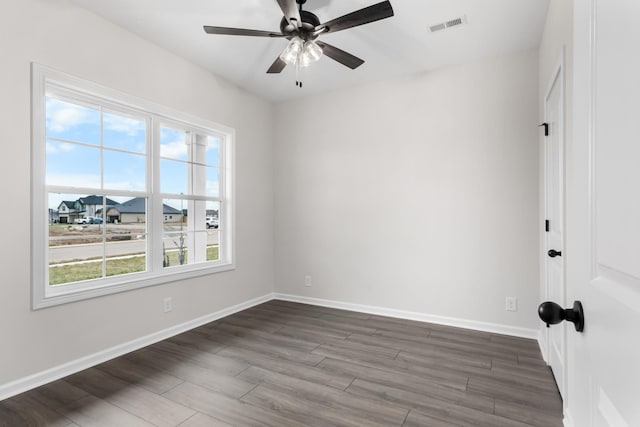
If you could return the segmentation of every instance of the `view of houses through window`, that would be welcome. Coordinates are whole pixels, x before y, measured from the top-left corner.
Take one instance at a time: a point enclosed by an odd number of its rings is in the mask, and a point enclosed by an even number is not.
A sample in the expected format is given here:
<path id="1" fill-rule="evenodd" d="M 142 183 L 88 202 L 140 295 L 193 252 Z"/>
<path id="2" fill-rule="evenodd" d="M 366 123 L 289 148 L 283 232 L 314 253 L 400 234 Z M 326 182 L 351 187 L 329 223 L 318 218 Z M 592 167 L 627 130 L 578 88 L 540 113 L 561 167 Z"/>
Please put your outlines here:
<path id="1" fill-rule="evenodd" d="M 69 200 L 61 200 L 56 208 L 49 208 L 49 284 L 54 285 L 103 277 L 103 260 L 106 276 L 146 271 L 146 198 L 137 197 L 119 202 L 107 196 L 90 195 Z M 164 202 L 162 207 L 164 227 L 168 235 L 163 239 L 163 267 L 177 266 L 187 264 L 188 209 L 180 209 Z M 219 259 L 219 206 L 207 210 L 204 227 L 206 231 L 206 262 Z M 52 196 L 52 203 L 56 204 L 59 195 Z M 68 195 L 72 198 L 78 195 Z"/>

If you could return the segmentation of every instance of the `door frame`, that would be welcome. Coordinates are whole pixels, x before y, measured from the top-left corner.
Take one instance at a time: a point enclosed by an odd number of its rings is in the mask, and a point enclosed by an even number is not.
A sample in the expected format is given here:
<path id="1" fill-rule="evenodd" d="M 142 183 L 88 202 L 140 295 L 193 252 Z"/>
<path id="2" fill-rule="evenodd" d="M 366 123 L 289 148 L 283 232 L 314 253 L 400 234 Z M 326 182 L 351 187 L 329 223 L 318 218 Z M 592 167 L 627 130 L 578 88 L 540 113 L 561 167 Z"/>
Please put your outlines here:
<path id="1" fill-rule="evenodd" d="M 548 81 L 543 100 L 543 113 L 544 123 L 548 123 L 548 117 L 547 102 L 557 81 L 559 85 L 562 120 L 563 124 L 560 142 L 559 176 L 561 183 L 560 187 L 562 232 L 561 241 L 561 247 L 563 251 L 566 245 L 566 142 L 567 136 L 566 87 L 565 48 L 563 46 Z M 542 156 L 542 205 L 540 223 L 542 225 L 540 237 L 541 246 L 540 261 L 542 300 L 548 302 L 550 293 L 548 280 L 547 233 L 544 226 L 548 211 L 548 179 L 549 139 L 543 133 Z M 562 384 L 557 384 L 563 397 L 563 404 L 565 408 L 568 401 L 568 353 L 566 328 L 564 326 L 561 337 L 564 349 L 563 360 L 564 369 Z M 541 329 L 539 343 L 544 361 L 549 364 L 551 348 L 549 342 L 549 330 L 545 325 L 541 325 Z M 563 261 L 562 278 L 564 290 L 564 298 L 567 302 L 567 289 L 566 262 L 563 253 Z"/>

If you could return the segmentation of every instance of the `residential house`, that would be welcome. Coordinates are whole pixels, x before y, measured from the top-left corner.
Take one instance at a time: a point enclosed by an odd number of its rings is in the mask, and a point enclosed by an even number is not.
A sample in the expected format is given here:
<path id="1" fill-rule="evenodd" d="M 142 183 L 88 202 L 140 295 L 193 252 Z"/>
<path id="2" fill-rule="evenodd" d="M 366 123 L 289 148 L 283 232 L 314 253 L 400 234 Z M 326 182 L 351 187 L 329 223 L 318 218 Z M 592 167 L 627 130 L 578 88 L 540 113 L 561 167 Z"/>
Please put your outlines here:
<path id="1" fill-rule="evenodd" d="M 146 222 L 147 207 L 145 198 L 137 197 L 122 203 L 116 204 L 108 208 L 106 217 L 108 223 L 142 223 Z M 163 204 L 164 223 L 174 223 L 178 224 L 183 222 L 185 216 L 181 210 L 172 207 L 166 204 Z"/>
<path id="2" fill-rule="evenodd" d="M 73 223 L 75 219 L 91 216 L 101 216 L 102 209 L 105 202 L 107 206 L 112 206 L 118 204 L 114 200 L 95 195 L 82 197 L 74 201 L 62 201 L 58 207 L 58 221 L 61 223 Z"/>
<path id="3" fill-rule="evenodd" d="M 79 217 L 76 207 L 76 201 L 62 201 L 58 206 L 57 211 L 58 209 L 58 219 L 60 223 L 73 223 L 74 219 Z"/>
<path id="4" fill-rule="evenodd" d="M 100 196 L 94 195 L 89 195 L 91 196 L 82 197 L 77 200 L 77 202 L 79 209 L 78 213 L 85 217 L 92 216 L 100 216 L 101 211 L 104 205 L 108 206 L 112 206 L 117 204 L 117 202 L 107 197 Z"/>

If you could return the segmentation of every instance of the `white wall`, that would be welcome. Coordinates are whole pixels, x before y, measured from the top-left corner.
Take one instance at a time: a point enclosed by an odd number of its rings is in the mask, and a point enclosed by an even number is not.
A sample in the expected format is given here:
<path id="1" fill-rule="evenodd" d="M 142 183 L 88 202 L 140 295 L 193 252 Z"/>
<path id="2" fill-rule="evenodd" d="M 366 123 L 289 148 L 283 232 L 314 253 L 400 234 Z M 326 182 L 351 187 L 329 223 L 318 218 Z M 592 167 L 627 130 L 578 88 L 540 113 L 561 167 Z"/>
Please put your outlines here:
<path id="1" fill-rule="evenodd" d="M 539 296 L 538 243 L 538 52 L 533 50 L 402 79 L 276 105 L 275 191 L 276 195 L 276 288 L 278 292 L 532 329 L 537 328 L 536 311 Z M 506 296 L 518 297 L 519 312 L 505 312 Z M 304 287 L 304 275 L 312 275 L 313 287 Z"/>
<path id="2" fill-rule="evenodd" d="M 3 3 L 0 19 L 0 140 L 2 151 L 0 158 L 0 178 L 4 208 L 0 212 L 0 226 L 2 230 L 0 303 L 0 385 L 163 329 L 272 292 L 274 285 L 272 164 L 271 159 L 273 127 L 272 105 L 246 93 L 227 82 L 73 5 L 67 0 L 21 0 Z M 30 178 L 30 64 L 31 60 L 130 94 L 233 127 L 237 130 L 237 269 L 233 271 L 35 311 L 30 310 L 29 254 Z M 173 296 L 173 312 L 163 315 L 162 299 L 166 296 Z"/>

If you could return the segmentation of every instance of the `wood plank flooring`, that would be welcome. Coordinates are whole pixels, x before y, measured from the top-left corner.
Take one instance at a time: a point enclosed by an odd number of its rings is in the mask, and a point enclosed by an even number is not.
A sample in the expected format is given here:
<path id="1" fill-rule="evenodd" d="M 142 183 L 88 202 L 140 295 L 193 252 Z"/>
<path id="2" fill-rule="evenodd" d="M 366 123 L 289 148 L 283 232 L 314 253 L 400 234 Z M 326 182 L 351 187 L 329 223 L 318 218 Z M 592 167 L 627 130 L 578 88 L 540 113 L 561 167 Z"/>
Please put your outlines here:
<path id="1" fill-rule="evenodd" d="M 490 427 L 523 426 L 562 427 L 562 403 L 549 368 L 543 363 L 536 341 L 443 326 L 273 300 L 4 401 L 0 402 L 0 426 L 80 426 L 168 426 L 196 427 L 237 426 L 434 426 L 485 426 Z"/>

